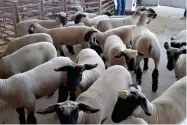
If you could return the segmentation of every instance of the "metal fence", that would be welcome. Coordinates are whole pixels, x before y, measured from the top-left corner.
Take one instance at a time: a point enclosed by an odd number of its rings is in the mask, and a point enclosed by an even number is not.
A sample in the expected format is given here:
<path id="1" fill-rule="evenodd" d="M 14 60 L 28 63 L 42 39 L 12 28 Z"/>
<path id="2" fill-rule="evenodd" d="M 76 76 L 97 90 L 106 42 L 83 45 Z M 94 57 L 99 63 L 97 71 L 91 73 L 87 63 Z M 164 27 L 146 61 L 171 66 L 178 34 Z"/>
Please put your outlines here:
<path id="1" fill-rule="evenodd" d="M 81 5 L 82 6 L 84 11 L 86 12 L 90 12 L 98 14 L 102 14 L 106 11 L 111 11 L 109 12 L 114 13 L 114 4 L 113 0 L 0 0 L 0 39 L 8 40 L 9 41 L 17 36 L 15 32 L 16 26 L 16 24 L 20 22 L 21 21 L 31 19 L 48 19 L 47 14 L 50 13 L 55 13 L 63 11 L 67 13 L 69 18 L 70 15 L 75 13 L 75 10 L 72 9 L 77 5 Z"/>

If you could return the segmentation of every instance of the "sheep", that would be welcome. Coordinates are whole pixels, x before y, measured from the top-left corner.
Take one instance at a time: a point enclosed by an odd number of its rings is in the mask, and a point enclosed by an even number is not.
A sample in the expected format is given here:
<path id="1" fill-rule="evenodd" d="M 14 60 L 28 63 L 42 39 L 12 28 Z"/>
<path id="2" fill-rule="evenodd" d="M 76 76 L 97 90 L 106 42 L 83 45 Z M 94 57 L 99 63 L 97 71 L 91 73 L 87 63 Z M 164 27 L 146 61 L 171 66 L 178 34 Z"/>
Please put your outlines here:
<path id="1" fill-rule="evenodd" d="M 68 91 L 71 91 L 77 85 L 82 74 L 85 70 L 93 69 L 96 66 L 91 64 L 79 65 L 75 65 L 73 61 L 67 57 L 56 57 L 51 60 L 32 69 L 26 72 L 18 74 L 12 76 L 7 79 L 0 79 L 0 98 L 17 109 L 19 116 L 20 123 L 26 123 L 25 117 L 24 108 L 26 108 L 28 115 L 27 119 L 27 123 L 31 123 L 33 124 L 37 123 L 34 115 L 36 99 L 38 99 L 42 97 L 50 95 L 55 92 L 58 88 L 63 90 L 59 91 L 59 95 L 58 102 L 61 102 L 66 100 L 68 95 Z M 58 72 L 58 67 L 60 67 L 64 68 L 64 72 Z M 67 71 L 70 67 L 71 71 Z M 63 84 L 67 85 L 69 86 L 63 86 L 65 85 Z"/>
<path id="2" fill-rule="evenodd" d="M 38 34 L 33 34 L 22 36 L 24 37 L 17 38 L 9 43 L 8 46 L 4 52 L 0 54 L 0 59 L 12 53 L 25 46 L 33 43 L 36 43 L 44 41 L 46 42 L 53 43 L 53 41 L 50 35 L 49 35 L 45 33 L 40 33 Z"/>
<path id="3" fill-rule="evenodd" d="M 96 39 L 101 47 L 102 48 L 104 48 L 105 41 L 107 38 L 108 37 L 112 35 L 116 35 L 120 37 L 122 41 L 126 44 L 127 48 L 130 48 L 131 46 L 130 42 L 131 40 L 133 30 L 136 28 L 136 25 L 131 25 L 127 26 L 123 26 L 109 30 L 105 32 L 100 32 L 100 31 L 96 29 L 86 37 L 89 37 L 86 39 L 91 40 L 94 38 Z"/>
<path id="4" fill-rule="evenodd" d="M 115 35 L 112 35 L 108 37 L 105 41 L 103 52 L 105 59 L 109 61 L 108 62 L 107 67 L 109 67 L 113 65 L 121 65 L 130 70 L 130 71 L 134 70 L 135 60 L 135 59 L 137 55 L 137 50 L 127 49 L 125 44 L 123 42 L 119 37 Z M 124 56 L 124 58 L 120 58 L 123 56 Z"/>
<path id="5" fill-rule="evenodd" d="M 127 69 L 122 66 L 118 65 L 116 65 L 109 68 L 94 82 L 90 88 L 78 96 L 75 102 L 71 101 L 67 101 L 62 103 L 58 103 L 51 106 L 43 110 L 41 109 L 37 111 L 37 113 L 42 114 L 46 114 L 56 112 L 58 115 L 61 124 L 100 124 L 110 116 L 113 110 L 113 108 L 117 100 L 118 96 L 118 91 L 121 89 L 127 89 L 130 84 L 132 83 L 131 76 Z"/>
<path id="6" fill-rule="evenodd" d="M 141 12 L 140 18 L 136 28 L 134 30 L 132 34 L 132 41 L 131 39 L 132 44 L 132 48 L 137 50 L 137 51 L 141 53 L 141 54 L 138 55 L 136 59 L 136 70 L 135 68 L 136 74 L 136 81 L 140 83 L 138 84 L 141 84 L 142 72 L 140 66 L 140 62 L 143 58 L 144 60 L 144 68 L 142 69 L 147 70 L 148 68 L 148 59 L 151 58 L 152 58 L 155 64 L 155 67 L 152 73 L 152 91 L 155 92 L 158 88 L 158 78 L 159 74 L 158 67 L 160 60 L 160 54 L 161 54 L 160 50 L 160 46 L 158 41 L 155 35 L 146 27 L 146 23 L 147 23 L 150 21 L 146 22 L 148 17 L 150 17 L 153 15 L 151 14 L 150 14 L 146 11 L 142 11 L 144 12 Z"/>
<path id="7" fill-rule="evenodd" d="M 25 72 L 34 68 L 35 67 L 48 61 L 55 57 L 57 57 L 57 53 L 55 48 L 54 48 L 53 44 L 45 42 L 38 42 L 40 43 L 36 43 L 24 46 L 25 47 L 21 48 L 13 53 L 4 57 L 0 60 L 0 78 L 6 79 L 7 78 L 16 74 Z"/>
<path id="8" fill-rule="evenodd" d="M 119 92 L 119 95 L 118 100 L 114 108 L 112 115 L 112 120 L 116 123 L 126 119 L 128 116 L 132 115 L 136 117 L 144 119 L 148 124 L 178 124 L 182 122 L 186 117 L 186 84 L 187 76 L 185 76 L 171 85 L 161 96 L 154 100 L 150 103 L 143 93 L 139 90 L 135 88 L 131 89 L 130 91 L 126 90 L 125 91 L 123 90 Z"/>
<path id="9" fill-rule="evenodd" d="M 166 42 L 165 41 L 164 46 L 167 51 L 166 50 L 168 62 L 167 65 L 167 69 L 170 71 L 174 69 L 175 69 L 175 76 L 180 79 L 181 78 L 185 76 L 186 76 L 186 48 L 176 48 L 170 47 L 168 43 Z"/>
<path id="10" fill-rule="evenodd" d="M 93 18 L 89 19 L 87 15 L 86 17 L 86 14 L 82 13 L 78 13 L 80 14 L 76 14 L 75 21 L 74 19 L 75 24 L 80 24 L 78 23 L 83 22 L 85 25 L 90 27 L 93 26 L 96 28 L 99 21 L 100 22 L 101 20 L 108 19 L 109 19 L 109 16 L 107 15 L 99 15 Z"/>
<path id="11" fill-rule="evenodd" d="M 38 23 L 42 26 L 49 29 L 60 27 L 63 25 L 63 27 L 66 23 L 67 21 L 67 14 L 64 12 L 60 12 L 62 13 L 52 15 L 56 17 L 56 20 L 55 21 L 51 20 L 41 20 L 35 19 L 27 20 L 19 22 L 16 26 L 16 31 L 17 35 L 21 36 L 20 37 L 28 34 L 28 29 L 30 25 L 34 23 Z"/>
<path id="12" fill-rule="evenodd" d="M 179 48 L 183 46 L 186 46 L 186 38 L 187 30 L 183 30 L 179 32 L 176 37 L 171 37 L 171 47 Z"/>
<path id="13" fill-rule="evenodd" d="M 60 51 L 60 53 L 63 57 L 64 55 L 64 53 L 61 45 L 66 45 L 67 48 L 71 54 L 75 54 L 74 50 L 72 45 L 81 44 L 83 47 L 85 43 L 85 37 L 86 37 L 88 32 L 93 30 L 94 29 L 86 26 L 77 26 L 65 27 L 59 28 L 47 29 L 41 26 L 40 24 L 36 23 L 31 25 L 30 24 L 28 31 L 30 34 L 37 33 L 41 33 L 41 32 L 49 34 L 52 38 L 54 43 L 55 48 Z"/>
<path id="14" fill-rule="evenodd" d="M 138 7 L 137 9 L 132 16 L 123 18 L 113 18 L 107 19 L 100 21 L 97 25 L 97 29 L 102 32 L 104 32 L 108 30 L 122 26 L 129 25 L 136 25 L 137 22 L 139 18 L 140 14 L 140 12 L 146 10 L 146 8 L 144 7 Z M 147 10 L 152 10 L 151 8 Z M 155 14 L 154 10 L 153 11 Z"/>
<path id="15" fill-rule="evenodd" d="M 87 90 L 98 78 L 101 74 L 103 74 L 105 70 L 105 66 L 104 63 L 100 57 L 94 50 L 88 48 L 86 49 L 81 50 L 79 54 L 77 55 L 76 60 L 76 64 L 80 65 L 87 64 L 97 63 L 97 67 L 91 70 L 89 70 L 85 71 L 82 75 L 82 80 L 77 88 L 76 93 L 75 91 L 76 97 L 76 98 L 83 92 Z M 74 100 L 76 99 L 72 100 L 72 101 L 76 101 Z"/>

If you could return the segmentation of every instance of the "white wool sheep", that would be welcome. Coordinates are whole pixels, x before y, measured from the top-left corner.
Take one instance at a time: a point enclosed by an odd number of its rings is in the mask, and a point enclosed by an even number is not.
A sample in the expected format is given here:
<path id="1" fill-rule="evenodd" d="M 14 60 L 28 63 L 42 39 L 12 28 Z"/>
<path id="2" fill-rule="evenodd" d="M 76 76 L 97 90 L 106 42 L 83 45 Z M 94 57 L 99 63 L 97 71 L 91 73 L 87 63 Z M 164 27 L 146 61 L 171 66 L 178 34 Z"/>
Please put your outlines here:
<path id="1" fill-rule="evenodd" d="M 105 66 L 104 63 L 98 54 L 93 50 L 88 48 L 89 49 L 85 49 L 81 50 L 79 54 L 77 55 L 76 60 L 76 64 L 82 64 L 80 65 L 87 64 L 95 64 L 96 62 L 97 66 L 97 67 L 91 70 L 88 70 L 84 72 L 83 71 L 82 80 L 79 85 L 75 94 L 76 94 L 76 98 L 83 92 L 87 90 L 98 78 L 101 74 L 103 74 L 105 70 Z"/>
<path id="2" fill-rule="evenodd" d="M 45 33 L 49 34 L 52 38 L 53 39 L 53 43 L 56 49 L 60 51 L 61 55 L 64 56 L 64 51 L 63 53 L 62 45 L 69 45 L 72 47 L 68 48 L 68 49 L 71 54 L 74 54 L 73 46 L 71 45 L 81 44 L 83 46 L 85 43 L 85 37 L 88 32 L 95 29 L 85 26 L 77 26 L 63 27 L 59 28 L 47 29 L 41 26 L 40 24 L 36 23 L 31 25 L 30 26 L 28 30 L 30 34 L 35 33 Z"/>
<path id="3" fill-rule="evenodd" d="M 38 42 L 40 43 L 36 43 L 24 46 L 25 47 L 21 48 L 13 53 L 4 57 L 0 60 L 0 78 L 6 79 L 7 78 L 11 76 L 16 74 L 25 72 L 32 69 L 37 66 L 46 62 L 57 56 L 57 53 L 55 48 L 53 45 L 53 44 L 45 42 Z"/>
<path id="4" fill-rule="evenodd" d="M 27 45 L 34 43 L 42 42 L 43 41 L 51 43 L 53 43 L 53 41 L 50 35 L 49 35 L 45 33 L 38 33 L 40 34 L 36 34 L 26 35 L 22 37 L 18 38 L 17 38 L 9 43 L 8 46 L 4 52 L 0 54 L 0 59 L 3 58 L 3 57 L 8 55 Z"/>
<path id="5" fill-rule="evenodd" d="M 110 117 L 113 110 L 113 108 L 117 100 L 118 96 L 118 91 L 122 89 L 127 89 L 132 82 L 131 76 L 127 69 L 121 66 L 117 65 L 109 68 L 92 84 L 88 90 L 79 95 L 75 102 L 71 101 L 67 101 L 62 103 L 55 104 L 43 110 L 37 111 L 38 113 L 43 114 L 51 113 L 56 111 L 59 117 L 60 123 L 71 124 L 99 124 L 101 123 L 109 117 Z M 95 114 L 90 114 L 90 113 L 94 113 Z"/>
<path id="6" fill-rule="evenodd" d="M 5 101 L 9 104 L 16 108 L 19 115 L 20 123 L 26 123 L 24 112 L 24 108 L 26 108 L 28 115 L 27 119 L 27 123 L 36 123 L 36 120 L 34 116 L 36 99 L 46 96 L 47 96 L 53 93 L 60 87 L 61 83 L 65 82 L 66 80 L 66 73 L 63 73 L 54 71 L 54 69 L 63 66 L 74 64 L 69 58 L 65 57 L 56 57 L 51 60 L 32 69 L 26 72 L 18 74 L 12 76 L 7 79 L 0 79 L 0 99 L 4 100 Z"/>
<path id="7" fill-rule="evenodd" d="M 167 69 L 171 71 L 172 70 L 174 69 L 175 71 L 175 76 L 180 79 L 181 78 L 185 76 L 186 76 L 186 48 L 176 48 L 170 47 L 168 43 L 166 41 L 164 45 L 164 46 L 167 51 L 166 50 L 168 62 L 167 65 Z"/>
<path id="8" fill-rule="evenodd" d="M 113 18 L 105 19 L 101 21 L 97 24 L 97 29 L 102 32 L 104 32 L 108 30 L 122 26 L 129 25 L 135 25 L 137 22 L 139 18 L 140 14 L 140 12 L 146 10 L 146 8 L 144 7 L 138 7 L 137 9 L 132 16 L 123 18 Z"/>
<path id="9" fill-rule="evenodd" d="M 183 46 L 186 46 L 186 41 L 187 43 L 186 38 L 187 30 L 182 30 L 175 36 L 177 37 L 171 37 L 171 47 L 174 47 L 179 48 Z"/>
<path id="10" fill-rule="evenodd" d="M 93 18 L 89 19 L 87 15 L 86 17 L 86 14 L 82 13 L 80 13 L 76 15 L 75 20 L 74 19 L 75 24 L 80 24 L 78 23 L 83 22 L 85 25 L 90 27 L 93 26 L 96 28 L 99 21 L 100 22 L 101 20 L 108 19 L 109 19 L 109 16 L 107 15 L 99 15 Z"/>
<path id="11" fill-rule="evenodd" d="M 99 43 L 102 49 L 103 48 L 104 48 L 105 41 L 108 37 L 112 35 L 116 35 L 120 37 L 122 41 L 126 44 L 127 48 L 130 48 L 131 46 L 130 42 L 132 35 L 133 31 L 136 27 L 136 25 L 130 25 L 128 26 L 123 26 L 109 30 L 105 32 L 100 32 L 99 30 L 95 29 L 95 32 L 91 32 L 93 33 L 89 35 L 91 36 L 88 37 L 89 39 L 96 38 L 96 39 Z"/>
<path id="12" fill-rule="evenodd" d="M 130 71 L 134 70 L 135 60 L 135 59 L 137 55 L 137 50 L 127 49 L 125 44 L 123 42 L 119 37 L 115 35 L 112 35 L 108 37 L 105 41 L 103 52 L 105 59 L 108 60 L 107 63 L 107 67 L 109 67 L 113 65 L 121 65 L 130 70 Z"/>
<path id="13" fill-rule="evenodd" d="M 134 88 L 133 90 L 119 92 L 122 94 L 127 96 L 121 97 L 119 96 L 118 100 L 114 108 L 114 110 L 112 116 L 113 121 L 118 122 L 119 122 L 127 118 L 131 114 L 136 117 L 144 119 L 148 124 L 178 124 L 185 120 L 186 116 L 186 84 L 187 76 L 185 76 L 171 85 L 163 94 L 156 99 L 154 100 L 150 103 L 142 92 Z"/>
<path id="14" fill-rule="evenodd" d="M 29 26 L 34 23 L 38 23 L 42 26 L 49 29 L 60 27 L 63 25 L 64 26 L 66 24 L 67 20 L 67 14 L 64 12 L 62 12 L 58 14 L 54 14 L 54 15 L 56 18 L 56 20 L 55 21 L 51 20 L 44 20 L 32 19 L 19 22 L 16 26 L 16 31 L 17 35 L 21 36 L 19 37 L 29 34 L 28 31 Z"/>
<path id="15" fill-rule="evenodd" d="M 158 67 L 160 60 L 160 47 L 159 42 L 156 37 L 146 26 L 147 17 L 151 16 L 153 16 L 146 11 L 142 11 L 144 12 L 141 12 L 140 18 L 136 28 L 134 30 L 132 34 L 132 45 L 133 49 L 135 49 L 139 52 L 144 53 L 138 55 L 136 61 L 136 80 L 141 84 L 142 71 L 141 70 L 140 66 L 140 62 L 143 58 L 144 60 L 144 70 L 147 70 L 148 68 L 148 59 L 151 58 L 153 59 L 155 66 L 152 75 L 152 91 L 154 91 L 155 92 L 158 88 L 158 78 L 159 74 Z"/>

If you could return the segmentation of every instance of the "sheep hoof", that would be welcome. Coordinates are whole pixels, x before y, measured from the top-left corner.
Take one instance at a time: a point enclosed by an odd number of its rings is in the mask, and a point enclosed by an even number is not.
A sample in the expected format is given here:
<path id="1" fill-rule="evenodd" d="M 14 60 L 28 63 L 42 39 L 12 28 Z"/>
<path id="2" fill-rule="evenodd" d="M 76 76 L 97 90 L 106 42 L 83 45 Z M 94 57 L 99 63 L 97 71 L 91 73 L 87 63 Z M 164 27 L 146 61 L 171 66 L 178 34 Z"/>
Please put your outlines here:
<path id="1" fill-rule="evenodd" d="M 27 124 L 37 124 L 36 117 L 35 119 L 34 113 L 30 113 L 32 114 L 28 114 L 27 120 Z"/>

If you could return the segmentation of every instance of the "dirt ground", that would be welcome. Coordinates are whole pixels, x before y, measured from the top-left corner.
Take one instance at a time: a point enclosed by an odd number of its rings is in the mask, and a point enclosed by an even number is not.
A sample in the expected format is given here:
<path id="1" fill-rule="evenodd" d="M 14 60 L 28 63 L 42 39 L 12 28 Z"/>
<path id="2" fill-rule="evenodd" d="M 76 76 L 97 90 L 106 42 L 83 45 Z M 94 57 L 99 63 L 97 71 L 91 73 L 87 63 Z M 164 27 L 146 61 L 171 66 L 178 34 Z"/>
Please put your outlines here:
<path id="1" fill-rule="evenodd" d="M 167 7 L 159 6 L 161 7 L 153 7 L 156 11 L 158 14 L 157 18 L 148 25 L 149 29 L 154 33 L 155 33 L 160 43 L 161 51 L 161 58 L 159 66 L 159 87 L 157 91 L 158 92 L 153 93 L 151 89 L 152 81 L 151 77 L 154 66 L 152 59 L 149 59 L 149 68 L 147 71 L 143 71 L 142 84 L 143 93 L 147 96 L 147 98 L 151 101 L 162 94 L 169 86 L 173 84 L 176 80 L 174 73 L 174 71 L 168 71 L 166 68 L 167 60 L 166 56 L 166 52 L 164 48 L 164 42 L 168 41 L 169 43 L 171 36 L 175 36 L 179 31 L 185 29 L 186 27 L 186 23 L 184 20 L 180 20 L 180 18 L 183 14 L 184 10 L 183 9 Z M 4 123 L 9 124 L 15 123 L 17 124 L 19 123 L 18 116 L 14 108 L 11 107 L 4 102 L 0 100 L 0 124 Z M 41 115 L 35 114 L 38 123 L 41 124 L 58 124 L 59 122 L 57 117 L 56 114 L 46 115 Z M 36 110 L 43 108 L 55 103 L 57 100 L 57 93 L 50 98 L 45 97 L 38 100 L 37 99 Z M 66 49 L 65 48 L 66 52 L 64 53 L 72 59 L 75 60 L 76 55 L 73 56 L 68 53 Z M 80 50 L 80 46 L 76 46 L 74 50 L 78 53 Z M 135 74 L 132 73 L 132 76 L 134 82 L 135 80 Z M 0 47 L 0 52 L 4 50 L 5 47 Z M 105 123 L 112 123 L 110 120 Z"/>

